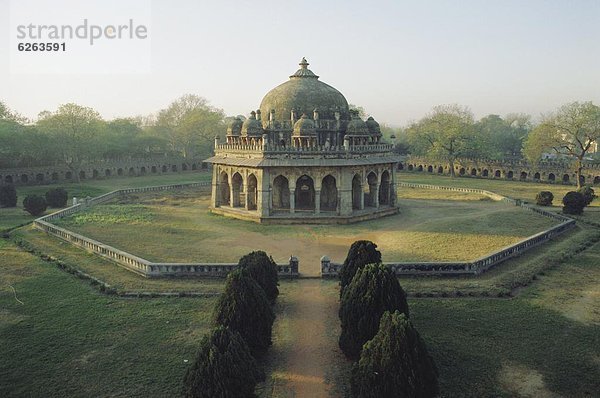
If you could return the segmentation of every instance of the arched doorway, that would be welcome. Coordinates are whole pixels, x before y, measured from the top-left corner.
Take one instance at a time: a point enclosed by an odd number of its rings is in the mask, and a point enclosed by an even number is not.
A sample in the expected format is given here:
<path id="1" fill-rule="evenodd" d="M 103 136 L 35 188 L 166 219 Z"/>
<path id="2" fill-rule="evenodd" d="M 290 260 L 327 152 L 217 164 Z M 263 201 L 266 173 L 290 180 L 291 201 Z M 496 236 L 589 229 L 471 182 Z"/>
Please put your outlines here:
<path id="1" fill-rule="evenodd" d="M 295 197 L 295 208 L 301 210 L 315 210 L 315 195 L 314 182 L 312 178 L 306 175 L 302 175 L 296 182 Z"/>
<path id="2" fill-rule="evenodd" d="M 482 173 L 483 178 L 484 177 L 488 177 L 489 173 L 490 172 L 486 169 L 484 169 Z"/>
<path id="3" fill-rule="evenodd" d="M 593 180 L 593 184 L 595 185 L 600 184 L 600 176 L 595 176 Z"/>
<path id="4" fill-rule="evenodd" d="M 219 188 L 220 190 L 220 201 L 219 201 L 221 205 L 230 205 L 230 188 L 227 173 L 223 172 L 222 171 L 220 178 Z"/>
<path id="5" fill-rule="evenodd" d="M 36 182 L 43 182 L 44 180 L 44 175 L 42 173 L 38 173 L 37 175 L 36 173 Z"/>
<path id="6" fill-rule="evenodd" d="M 320 199 L 320 209 L 324 211 L 337 211 L 338 193 L 336 184 L 336 180 L 332 175 L 327 175 L 322 181 Z"/>
<path id="7" fill-rule="evenodd" d="M 466 172 L 464 167 L 461 167 L 459 170 L 459 175 L 465 175 L 465 171 Z"/>
<path id="8" fill-rule="evenodd" d="M 513 175 L 514 175 L 513 171 L 508 171 L 507 175 L 507 179 L 513 179 Z"/>
<path id="9" fill-rule="evenodd" d="M 106 177 L 110 177 L 111 175 L 111 171 L 110 169 L 106 169 L 105 171 L 105 175 Z"/>
<path id="10" fill-rule="evenodd" d="M 570 176 L 568 174 L 564 174 L 562 178 L 562 182 L 565 183 L 569 183 L 570 179 Z"/>
<path id="11" fill-rule="evenodd" d="M 242 203 L 243 180 L 240 174 L 236 172 L 232 177 L 232 193 L 233 197 L 231 199 L 231 207 L 240 207 Z"/>
<path id="12" fill-rule="evenodd" d="M 556 178 L 554 173 L 549 173 L 548 177 L 548 181 L 554 182 Z"/>
<path id="13" fill-rule="evenodd" d="M 377 176 L 374 172 L 370 172 L 367 176 L 368 190 L 369 188 L 368 196 L 368 200 L 366 201 L 366 205 L 372 207 L 376 207 L 376 202 L 378 193 L 377 190 Z"/>
<path id="14" fill-rule="evenodd" d="M 527 172 L 524 171 L 520 173 L 520 180 L 524 181 L 525 180 L 527 179 Z"/>
<path id="15" fill-rule="evenodd" d="M 361 179 L 360 175 L 356 174 L 353 178 L 352 183 L 352 208 L 355 210 L 360 210 L 361 208 L 362 196 L 363 195 L 362 188 Z"/>
<path id="16" fill-rule="evenodd" d="M 413 167 L 414 168 L 412 164 L 409 164 L 408 167 L 408 171 L 413 171 Z"/>
<path id="17" fill-rule="evenodd" d="M 390 195 L 390 176 L 388 171 L 387 170 L 382 173 L 380 186 L 379 193 L 379 204 L 382 205 L 389 205 L 390 199 L 389 201 Z"/>
<path id="18" fill-rule="evenodd" d="M 84 172 L 83 170 L 79 172 L 79 178 L 82 180 L 86 179 L 86 175 L 85 170 Z"/>
<path id="19" fill-rule="evenodd" d="M 501 172 L 500 170 L 496 170 L 495 173 L 495 178 L 500 178 L 501 176 Z"/>
<path id="20" fill-rule="evenodd" d="M 474 168 L 472 168 L 470 173 L 472 177 L 473 176 L 476 176 L 477 174 L 477 170 Z"/>
<path id="21" fill-rule="evenodd" d="M 279 174 L 274 180 L 273 185 L 272 206 L 274 210 L 289 209 L 290 207 L 290 198 L 289 183 L 287 178 Z"/>
<path id="22" fill-rule="evenodd" d="M 429 165 L 427 168 L 427 171 L 430 173 L 434 172 L 433 171 L 433 166 Z"/>
<path id="23" fill-rule="evenodd" d="M 441 166 L 439 166 L 437 171 L 439 175 L 440 174 L 443 174 L 443 167 Z"/>
<path id="24" fill-rule="evenodd" d="M 248 210 L 257 210 L 257 179 L 253 173 L 248 176 L 247 199 L 247 206 Z"/>
<path id="25" fill-rule="evenodd" d="M 541 176 L 540 175 L 539 171 L 538 173 L 537 171 L 534 175 L 534 180 L 539 181 Z"/>
<path id="26" fill-rule="evenodd" d="M 424 171 L 423 170 L 423 166 L 421 165 L 419 165 L 417 170 L 420 172 Z"/>

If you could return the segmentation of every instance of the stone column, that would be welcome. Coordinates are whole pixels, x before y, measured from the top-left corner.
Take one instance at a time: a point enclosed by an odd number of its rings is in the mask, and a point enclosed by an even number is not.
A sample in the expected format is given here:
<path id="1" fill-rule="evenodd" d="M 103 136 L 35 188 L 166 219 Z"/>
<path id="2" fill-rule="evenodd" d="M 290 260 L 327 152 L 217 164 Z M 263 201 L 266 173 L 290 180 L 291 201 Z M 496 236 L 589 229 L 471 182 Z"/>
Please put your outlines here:
<path id="1" fill-rule="evenodd" d="M 364 210 L 365 205 L 364 198 L 364 194 L 365 196 L 364 190 L 362 185 L 361 183 L 360 194 L 360 204 L 359 208 L 360 210 Z"/>
<path id="2" fill-rule="evenodd" d="M 319 189 L 320 190 L 315 190 L 315 214 L 320 214 L 320 206 L 321 194 L 321 190 Z"/>
<path id="3" fill-rule="evenodd" d="M 220 205 L 219 194 L 220 194 L 218 176 L 219 178 L 218 167 L 215 165 L 213 165 L 212 185 L 211 206 L 211 207 L 215 208 L 219 206 Z"/>
<path id="4" fill-rule="evenodd" d="M 390 204 L 392 207 L 396 206 L 397 202 L 397 195 L 396 178 L 397 180 L 396 164 L 392 164 L 391 171 L 390 193 Z"/>
<path id="5" fill-rule="evenodd" d="M 290 196 L 289 200 L 290 202 L 290 213 L 295 213 L 295 186 L 289 186 Z"/>
<path id="6" fill-rule="evenodd" d="M 257 210 L 261 217 L 268 217 L 270 214 L 272 200 L 271 202 L 271 196 L 269 180 L 270 178 L 267 171 L 263 169 L 261 175 L 257 174 Z"/>
<path id="7" fill-rule="evenodd" d="M 248 184 L 248 180 L 247 182 L 248 177 L 246 175 L 246 179 L 243 184 L 243 189 L 245 194 L 244 205 L 245 210 L 249 210 L 249 199 Z"/>
<path id="8" fill-rule="evenodd" d="M 230 207 L 235 207 L 234 194 L 234 190 L 232 178 L 231 173 L 229 173 L 228 176 L 229 187 L 230 193 L 229 201 L 230 203 Z"/>
<path id="9" fill-rule="evenodd" d="M 372 198 L 373 203 L 375 208 L 379 208 L 379 196 L 380 186 L 380 182 L 377 182 L 376 186 L 375 187 L 375 194 L 374 198 Z"/>

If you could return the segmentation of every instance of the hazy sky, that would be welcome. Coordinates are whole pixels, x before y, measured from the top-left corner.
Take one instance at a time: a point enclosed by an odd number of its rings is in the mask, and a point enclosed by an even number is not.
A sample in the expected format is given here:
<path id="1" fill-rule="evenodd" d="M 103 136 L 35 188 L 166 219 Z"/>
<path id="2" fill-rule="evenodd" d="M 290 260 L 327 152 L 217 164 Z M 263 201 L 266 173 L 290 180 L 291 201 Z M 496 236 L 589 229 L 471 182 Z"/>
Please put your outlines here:
<path id="1" fill-rule="evenodd" d="M 507 1 L 282 1 L 247 1 L 137 0 L 126 7 L 127 0 L 94 2 L 38 1 L 26 0 L 33 15 L 51 5 L 55 13 L 32 19 L 35 24 L 51 24 L 63 18 L 121 22 L 132 18 L 150 22 L 148 39 L 132 52 L 104 43 L 90 48 L 78 59 L 102 67 L 72 72 L 68 67 L 76 64 L 77 53 L 61 54 L 62 71 L 51 61 L 56 54 L 32 54 L 39 72 L 10 73 L 25 68 L 9 55 L 17 33 L 11 28 L 11 12 L 25 0 L 0 0 L 0 100 L 29 117 L 34 117 L 42 110 L 54 110 L 61 103 L 74 102 L 95 108 L 106 118 L 152 113 L 164 107 L 179 95 L 190 93 L 201 95 L 228 114 L 246 114 L 257 107 L 267 91 L 288 79 L 304 55 L 310 63 L 310 68 L 325 82 L 339 89 L 351 103 L 361 105 L 380 122 L 399 125 L 418 119 L 439 103 L 457 103 L 471 107 L 477 118 L 492 113 L 525 112 L 537 116 L 567 102 L 591 100 L 600 105 L 600 1 Z M 44 71 L 44 61 L 54 68 Z"/>

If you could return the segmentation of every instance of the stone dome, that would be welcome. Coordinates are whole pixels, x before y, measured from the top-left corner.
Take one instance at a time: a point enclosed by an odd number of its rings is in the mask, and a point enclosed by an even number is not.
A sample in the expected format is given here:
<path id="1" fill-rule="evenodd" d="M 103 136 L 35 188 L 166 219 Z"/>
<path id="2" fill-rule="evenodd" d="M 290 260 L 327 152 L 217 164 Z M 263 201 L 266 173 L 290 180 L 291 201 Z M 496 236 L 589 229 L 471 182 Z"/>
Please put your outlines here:
<path id="1" fill-rule="evenodd" d="M 252 110 L 250 117 L 243 122 L 241 130 L 241 135 L 243 136 L 258 137 L 262 137 L 263 131 L 262 126 L 260 121 L 256 119 L 256 113 Z"/>
<path id="2" fill-rule="evenodd" d="M 366 124 L 371 135 L 380 136 L 381 136 L 381 131 L 379 123 L 377 121 L 373 120 L 375 119 L 371 116 L 367 119 Z"/>
<path id="3" fill-rule="evenodd" d="M 346 128 L 346 135 L 351 136 L 362 136 L 369 135 L 370 133 L 369 129 L 366 123 L 359 117 L 357 113 L 354 113 L 351 119 Z"/>
<path id="4" fill-rule="evenodd" d="M 290 80 L 276 87 L 267 93 L 260 104 L 260 109 L 263 114 L 268 115 L 271 110 L 275 110 L 275 121 L 289 121 L 291 118 L 291 111 L 294 110 L 297 115 L 308 114 L 312 114 L 315 109 L 319 109 L 319 118 L 324 119 L 335 120 L 335 111 L 339 112 L 342 120 L 349 120 L 349 109 L 347 100 L 338 90 L 327 84 L 319 81 L 319 76 L 315 75 L 308 67 L 309 63 L 303 58 L 299 65 L 300 67 L 294 74 L 290 76 Z"/>
<path id="5" fill-rule="evenodd" d="M 304 113 L 301 118 L 294 124 L 293 131 L 293 136 L 304 136 L 302 137 L 311 136 L 316 136 L 316 128 L 314 122 Z"/>
<path id="6" fill-rule="evenodd" d="M 242 120 L 238 117 L 235 117 L 229 124 L 227 130 L 227 135 L 230 136 L 239 136 L 241 132 L 243 124 Z"/>

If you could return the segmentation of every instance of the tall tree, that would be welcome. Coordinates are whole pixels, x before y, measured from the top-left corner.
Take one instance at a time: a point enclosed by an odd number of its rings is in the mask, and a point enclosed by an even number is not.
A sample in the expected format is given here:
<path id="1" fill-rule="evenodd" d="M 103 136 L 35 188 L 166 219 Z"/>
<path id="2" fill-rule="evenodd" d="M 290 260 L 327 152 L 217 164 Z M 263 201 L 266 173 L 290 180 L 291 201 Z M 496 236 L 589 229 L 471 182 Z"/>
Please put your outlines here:
<path id="1" fill-rule="evenodd" d="M 475 125 L 475 131 L 481 143 L 481 154 L 492 159 L 499 160 L 513 160 L 520 159 L 523 143 L 527 136 L 531 127 L 530 116 L 523 114 L 510 114 L 503 118 L 497 115 L 488 115 L 479 120 Z"/>
<path id="2" fill-rule="evenodd" d="M 422 155 L 441 160 L 447 161 L 451 172 L 451 176 L 455 177 L 454 164 L 456 159 L 462 156 L 476 156 L 479 150 L 474 132 L 474 120 L 472 112 L 466 107 L 454 104 L 435 106 L 430 114 L 408 128 L 409 141 L 413 152 L 418 155 Z"/>
<path id="3" fill-rule="evenodd" d="M 377 334 L 365 344 L 358 363 L 353 366 L 351 381 L 351 389 L 353 396 L 366 398 L 393 397 L 413 397 L 426 398 L 438 396 L 439 390 L 437 378 L 438 372 L 434 362 L 428 352 L 424 342 L 408 318 L 403 314 L 397 311 L 391 313 L 387 311 L 382 315 Z"/>
<path id="4" fill-rule="evenodd" d="M 279 294 L 278 285 L 278 270 L 277 265 L 272 258 L 263 251 L 254 251 L 242 257 L 241 257 L 238 263 L 238 267 L 247 271 L 250 276 L 261 286 L 270 302 L 274 303 Z"/>
<path id="5" fill-rule="evenodd" d="M 264 374 L 260 369 L 258 364 L 252 356 L 248 346 L 239 333 L 221 326 L 215 329 L 210 335 L 203 338 L 195 361 L 186 373 L 184 380 L 183 395 L 187 398 L 206 398 L 221 397 L 225 398 L 254 397 L 254 391 L 256 383 L 264 379 Z"/>
<path id="6" fill-rule="evenodd" d="M 61 161 L 70 169 L 79 181 L 79 171 L 85 162 L 101 157 L 105 143 L 102 139 L 102 133 L 105 125 L 99 114 L 91 108 L 70 103 L 59 106 L 57 112 L 43 112 L 36 124 L 39 130 L 49 135 L 53 150 Z"/>
<path id="7" fill-rule="evenodd" d="M 530 133 L 525 146 L 526 156 L 533 162 L 537 162 L 544 151 L 551 150 L 558 154 L 567 155 L 575 160 L 575 168 L 577 187 L 581 187 L 581 179 L 584 159 L 592 147 L 600 138 L 600 108 L 591 102 L 575 102 L 563 105 L 554 113 L 543 117 L 542 122 Z"/>
<path id="8" fill-rule="evenodd" d="M 341 322 L 341 333 L 338 344 L 346 356 L 352 359 L 358 358 L 364 343 L 373 338 L 377 332 L 382 314 L 386 311 L 399 311 L 409 316 L 409 310 L 406 295 L 393 271 L 382 264 L 370 264 L 358 270 L 351 282 L 344 291 L 340 304 L 339 315 Z"/>
<path id="9" fill-rule="evenodd" d="M 344 290 L 350 283 L 358 270 L 369 264 L 376 264 L 381 262 L 381 254 L 375 243 L 367 240 L 359 240 L 352 243 L 342 267 L 339 272 L 340 284 L 340 298 L 343 294 Z"/>
<path id="10" fill-rule="evenodd" d="M 158 113 L 155 129 L 159 134 L 168 138 L 172 150 L 181 153 L 184 157 L 192 158 L 199 154 L 207 155 L 212 148 L 214 136 L 220 134 L 225 130 L 224 119 L 224 114 L 222 110 L 210 106 L 207 100 L 197 95 L 187 94 L 174 101 L 169 106 Z"/>
<path id="11" fill-rule="evenodd" d="M 241 269 L 237 269 L 228 275 L 224 291 L 220 297 L 215 308 L 214 317 L 216 324 L 231 328 L 233 330 L 238 331 L 248 344 L 253 354 L 260 354 L 265 352 L 271 344 L 272 328 L 275 317 L 269 301 L 264 291 L 247 272 Z"/>

